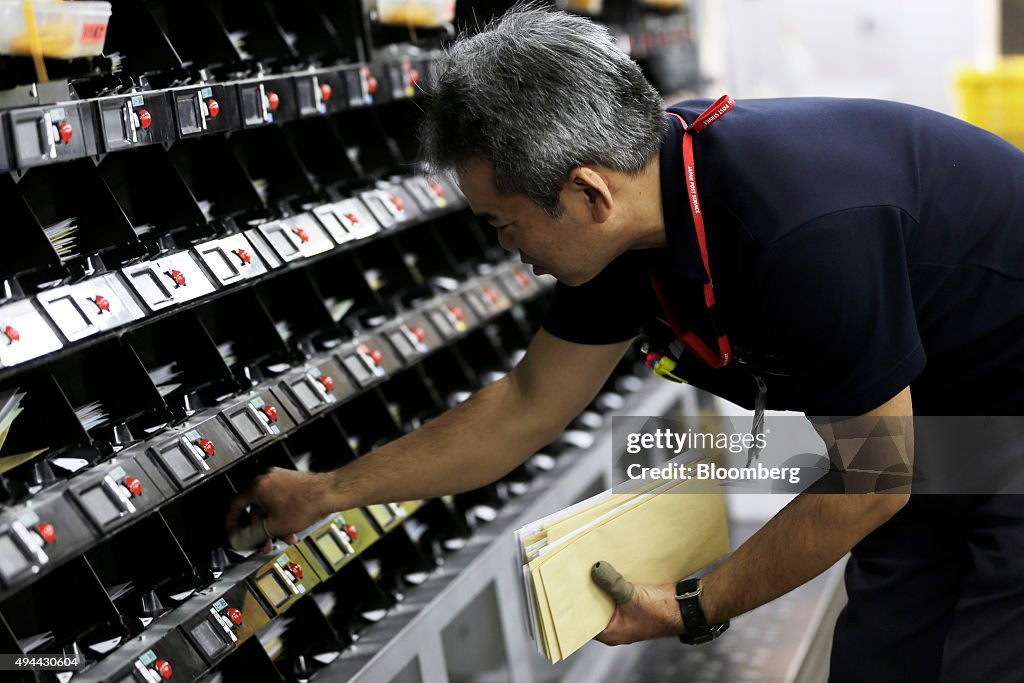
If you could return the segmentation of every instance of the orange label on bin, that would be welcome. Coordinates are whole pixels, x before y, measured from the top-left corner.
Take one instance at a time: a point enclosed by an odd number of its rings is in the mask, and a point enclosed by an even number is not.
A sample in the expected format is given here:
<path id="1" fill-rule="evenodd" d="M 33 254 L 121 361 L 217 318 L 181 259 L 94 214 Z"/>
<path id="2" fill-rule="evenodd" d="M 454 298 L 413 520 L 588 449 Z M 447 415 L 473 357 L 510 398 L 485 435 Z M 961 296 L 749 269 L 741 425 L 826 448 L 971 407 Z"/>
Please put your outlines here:
<path id="1" fill-rule="evenodd" d="M 85 22 L 83 26 L 81 38 L 81 42 L 85 43 L 98 42 L 104 42 L 108 25 L 109 24 L 105 23 Z"/>

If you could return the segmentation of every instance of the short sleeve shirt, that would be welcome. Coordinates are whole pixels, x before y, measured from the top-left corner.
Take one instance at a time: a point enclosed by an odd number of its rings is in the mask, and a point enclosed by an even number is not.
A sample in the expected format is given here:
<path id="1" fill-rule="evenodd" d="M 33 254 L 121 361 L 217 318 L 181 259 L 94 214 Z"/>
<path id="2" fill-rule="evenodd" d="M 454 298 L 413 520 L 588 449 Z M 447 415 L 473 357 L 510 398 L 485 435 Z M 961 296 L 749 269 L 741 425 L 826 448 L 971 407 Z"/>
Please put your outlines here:
<path id="1" fill-rule="evenodd" d="M 754 404 L 756 371 L 768 384 L 768 407 L 817 415 L 858 415 L 876 407 L 910 384 L 917 415 L 1024 415 L 1024 152 L 989 133 L 945 115 L 908 105 L 870 100 L 801 98 L 739 101 L 733 110 L 694 137 L 695 166 L 720 321 L 740 361 L 716 370 L 685 353 L 676 372 L 693 384 L 749 408 Z M 664 316 L 651 287 L 650 273 L 655 273 L 677 318 L 710 341 L 710 326 L 700 289 L 706 278 L 683 185 L 681 149 L 682 126 L 671 116 L 659 159 L 667 243 L 665 248 L 625 252 L 592 281 L 574 288 L 559 284 L 543 327 L 565 340 L 588 344 L 612 343 L 663 327 Z M 669 108 L 691 123 L 711 102 L 687 100 Z"/>

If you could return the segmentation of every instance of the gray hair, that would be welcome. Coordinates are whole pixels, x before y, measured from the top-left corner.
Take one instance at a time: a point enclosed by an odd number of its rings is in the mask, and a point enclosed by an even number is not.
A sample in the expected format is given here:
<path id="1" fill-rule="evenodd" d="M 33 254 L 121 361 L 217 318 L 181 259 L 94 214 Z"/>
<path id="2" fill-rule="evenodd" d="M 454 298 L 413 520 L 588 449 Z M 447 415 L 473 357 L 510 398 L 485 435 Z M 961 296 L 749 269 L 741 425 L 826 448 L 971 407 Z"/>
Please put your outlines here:
<path id="1" fill-rule="evenodd" d="M 579 16 L 521 5 L 504 14 L 475 35 L 460 37 L 445 53 L 420 132 L 424 161 L 432 173 L 460 172 L 473 160 L 491 163 L 497 191 L 507 194 L 523 194 L 557 217 L 561 213 L 560 192 L 572 168 L 591 163 L 632 174 L 640 173 L 658 153 L 665 128 L 662 99 L 633 61 L 618 48 L 606 28 Z"/>

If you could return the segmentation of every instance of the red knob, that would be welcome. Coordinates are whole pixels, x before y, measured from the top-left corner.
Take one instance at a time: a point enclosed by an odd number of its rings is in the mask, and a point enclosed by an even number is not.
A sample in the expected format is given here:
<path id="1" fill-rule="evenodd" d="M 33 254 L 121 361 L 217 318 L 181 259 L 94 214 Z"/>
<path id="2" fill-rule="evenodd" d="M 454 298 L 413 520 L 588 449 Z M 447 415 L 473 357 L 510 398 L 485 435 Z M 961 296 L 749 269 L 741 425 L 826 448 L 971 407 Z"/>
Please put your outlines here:
<path id="1" fill-rule="evenodd" d="M 210 440 L 206 438 L 200 438 L 197 443 L 203 452 L 208 456 L 212 457 L 215 453 L 215 447 L 214 443 Z"/>
<path id="2" fill-rule="evenodd" d="M 229 619 L 236 625 L 241 625 L 243 620 L 242 612 L 238 609 L 233 607 L 229 607 L 225 612 Z"/>
<path id="3" fill-rule="evenodd" d="M 346 218 L 354 225 L 358 224 L 359 220 L 355 213 L 349 212 L 351 213 L 346 214 Z"/>
<path id="4" fill-rule="evenodd" d="M 367 89 L 368 93 L 373 94 L 377 91 L 378 87 L 378 81 L 374 76 L 370 75 L 371 76 L 367 76 Z"/>
<path id="5" fill-rule="evenodd" d="M 358 348 L 360 352 L 370 356 L 376 365 L 381 365 L 383 361 L 383 354 L 377 349 L 372 349 L 365 344 L 361 344 Z"/>
<path id="6" fill-rule="evenodd" d="M 345 524 L 343 528 L 345 532 L 352 541 L 357 540 L 358 536 L 358 530 L 353 525 L 349 524 Z"/>
<path id="7" fill-rule="evenodd" d="M 141 109 L 139 112 L 139 122 L 141 126 L 144 130 L 148 130 L 151 125 L 152 121 L 152 117 L 149 111 L 145 109 Z"/>
<path id="8" fill-rule="evenodd" d="M 298 564 L 293 562 L 288 562 L 288 569 L 297 580 L 301 580 L 303 576 L 303 571 L 302 566 Z"/>
<path id="9" fill-rule="evenodd" d="M 269 405 L 263 405 L 262 410 L 272 423 L 278 421 L 278 412 L 275 406 Z"/>
<path id="10" fill-rule="evenodd" d="M 330 100 L 333 94 L 333 90 L 331 86 L 327 83 L 323 83 L 320 87 L 321 91 L 321 97 L 322 101 L 326 102 Z"/>
<path id="11" fill-rule="evenodd" d="M 218 101 L 212 98 L 207 101 L 207 105 L 209 113 L 210 118 L 215 118 L 219 115 L 220 111 L 220 106 Z"/>
<path id="12" fill-rule="evenodd" d="M 333 391 L 334 387 L 334 382 L 333 378 L 325 374 L 320 376 L 319 379 L 320 382 L 324 387 L 327 391 Z"/>
<path id="13" fill-rule="evenodd" d="M 424 342 L 426 338 L 425 330 L 421 327 L 417 326 L 417 327 L 412 328 L 412 332 L 419 342 Z"/>
<path id="14" fill-rule="evenodd" d="M 528 275 L 523 271 L 518 271 L 515 273 L 515 277 L 520 286 L 526 286 L 528 282 Z"/>
<path id="15" fill-rule="evenodd" d="M 410 69 L 408 72 L 408 78 L 410 85 L 417 85 L 420 77 L 418 72 L 414 69 Z"/>
<path id="16" fill-rule="evenodd" d="M 267 93 L 267 99 L 269 107 L 272 111 L 276 111 L 280 104 L 280 99 L 276 92 L 271 91 Z"/>
<path id="17" fill-rule="evenodd" d="M 186 280 L 184 274 L 177 270 L 171 270 L 168 274 L 177 286 L 181 287 L 186 286 Z"/>
<path id="18" fill-rule="evenodd" d="M 463 320 L 464 314 L 462 310 L 459 306 L 451 306 L 449 309 L 452 314 L 455 318 L 455 319 L 459 321 Z"/>
<path id="19" fill-rule="evenodd" d="M 172 667 L 166 660 L 156 660 L 154 667 L 161 677 L 165 679 L 170 679 L 172 675 Z"/>
<path id="20" fill-rule="evenodd" d="M 309 241 L 309 236 L 307 232 L 304 228 L 298 228 L 294 230 L 295 234 L 299 237 L 302 242 L 305 243 Z"/>
<path id="21" fill-rule="evenodd" d="M 431 183 L 431 187 L 434 193 L 439 197 L 444 197 L 445 193 L 443 186 L 436 182 Z"/>
<path id="22" fill-rule="evenodd" d="M 15 342 L 20 340 L 20 333 L 16 329 L 9 325 L 4 327 L 4 334 L 8 337 L 11 342 Z"/>
<path id="23" fill-rule="evenodd" d="M 400 197 L 394 196 L 390 198 L 392 203 L 396 208 L 397 210 L 402 211 L 404 210 L 404 201 Z"/>
<path id="24" fill-rule="evenodd" d="M 140 480 L 134 477 L 129 476 L 124 479 L 125 485 L 135 497 L 141 496 L 143 488 Z"/>
<path id="25" fill-rule="evenodd" d="M 492 304 L 497 302 L 498 298 L 498 294 L 493 288 L 489 287 L 485 287 L 484 290 L 485 295 Z"/>
<path id="26" fill-rule="evenodd" d="M 41 522 L 37 524 L 36 529 L 44 541 L 48 544 L 53 544 L 56 540 L 56 531 L 52 524 Z"/>
<path id="27" fill-rule="evenodd" d="M 101 312 L 110 312 L 110 305 L 109 300 L 101 295 L 97 295 L 93 300 L 96 305 Z"/>
<path id="28" fill-rule="evenodd" d="M 239 257 L 243 264 L 247 265 L 251 264 L 252 259 L 250 254 L 244 249 L 239 249 L 234 252 Z"/>
<path id="29" fill-rule="evenodd" d="M 72 126 L 68 121 L 64 120 L 59 123 L 58 130 L 61 141 L 65 144 L 69 143 L 73 136 L 74 130 Z"/>

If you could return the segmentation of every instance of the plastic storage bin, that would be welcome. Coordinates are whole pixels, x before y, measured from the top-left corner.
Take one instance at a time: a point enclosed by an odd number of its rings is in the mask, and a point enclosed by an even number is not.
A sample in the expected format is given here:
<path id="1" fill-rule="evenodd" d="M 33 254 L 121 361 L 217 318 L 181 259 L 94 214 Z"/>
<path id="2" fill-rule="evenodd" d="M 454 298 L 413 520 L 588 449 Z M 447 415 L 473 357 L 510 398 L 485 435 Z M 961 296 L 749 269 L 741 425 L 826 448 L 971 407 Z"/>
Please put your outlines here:
<path id="1" fill-rule="evenodd" d="M 567 8 L 569 11 L 594 16 L 601 14 L 603 7 L 603 0 L 567 0 Z"/>
<path id="2" fill-rule="evenodd" d="M 992 70 L 965 69 L 959 75 L 956 82 L 961 114 L 964 119 L 998 135 L 1024 149 L 1024 57 L 1009 57 L 1001 59 Z"/>
<path id="3" fill-rule="evenodd" d="M 110 2 L 62 2 L 51 0 L 34 0 L 34 12 L 43 56 L 68 59 L 80 57 L 96 56 L 102 53 L 111 11 Z M 31 55 L 31 46 L 22 0 L 0 0 L 0 54 Z"/>
<path id="4" fill-rule="evenodd" d="M 402 26 L 411 26 L 424 28 L 439 27 L 454 20 L 455 0 L 378 0 L 378 18 L 380 23 L 389 25 Z"/>

